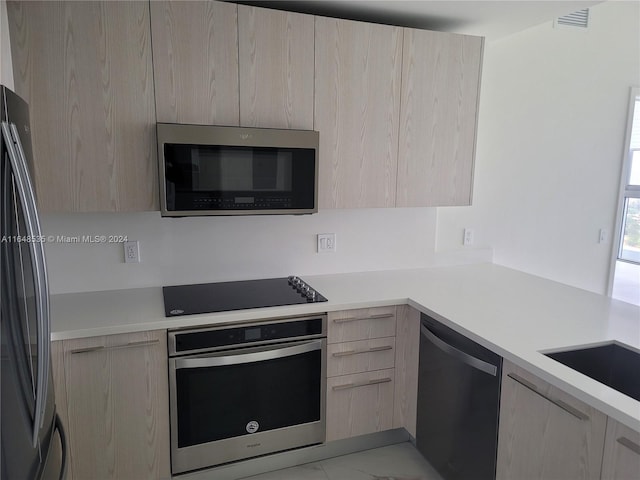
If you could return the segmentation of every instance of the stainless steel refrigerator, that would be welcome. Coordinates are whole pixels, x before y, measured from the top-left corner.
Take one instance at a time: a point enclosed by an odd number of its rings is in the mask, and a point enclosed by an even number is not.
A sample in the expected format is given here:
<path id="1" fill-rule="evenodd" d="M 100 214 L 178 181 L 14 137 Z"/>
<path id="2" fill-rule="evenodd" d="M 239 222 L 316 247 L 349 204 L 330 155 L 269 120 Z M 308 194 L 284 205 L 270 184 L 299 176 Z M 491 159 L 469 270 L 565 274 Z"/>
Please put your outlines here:
<path id="1" fill-rule="evenodd" d="M 1 480 L 64 479 L 66 468 L 66 442 L 64 432 L 56 411 L 51 367 L 49 301 L 45 256 L 32 179 L 32 154 L 28 107 L 25 101 L 0 84 L 0 111 L 1 127 L 0 152 L 0 338 L 0 413 L 1 446 L 0 468 Z"/>

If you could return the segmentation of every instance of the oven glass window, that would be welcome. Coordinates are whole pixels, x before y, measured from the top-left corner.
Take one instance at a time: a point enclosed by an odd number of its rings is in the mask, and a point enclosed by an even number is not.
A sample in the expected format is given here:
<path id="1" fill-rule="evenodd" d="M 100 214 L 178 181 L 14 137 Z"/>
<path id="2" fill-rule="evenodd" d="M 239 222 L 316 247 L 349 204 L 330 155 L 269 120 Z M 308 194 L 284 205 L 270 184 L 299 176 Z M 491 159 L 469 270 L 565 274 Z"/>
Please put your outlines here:
<path id="1" fill-rule="evenodd" d="M 319 421 L 321 409 L 321 350 L 311 352 L 263 361 L 202 368 L 184 368 L 176 370 L 176 384 L 178 427 L 178 448 L 295 425 Z"/>

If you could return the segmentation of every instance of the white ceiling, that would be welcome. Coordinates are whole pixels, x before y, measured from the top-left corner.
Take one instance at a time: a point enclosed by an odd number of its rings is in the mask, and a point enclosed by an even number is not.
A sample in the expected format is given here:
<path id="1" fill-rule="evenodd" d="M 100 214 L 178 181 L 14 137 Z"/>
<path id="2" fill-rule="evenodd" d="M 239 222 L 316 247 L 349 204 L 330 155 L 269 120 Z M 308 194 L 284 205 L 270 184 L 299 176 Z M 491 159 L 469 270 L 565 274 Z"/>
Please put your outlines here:
<path id="1" fill-rule="evenodd" d="M 600 3 L 602 1 L 556 0 L 417 0 L 306 0 L 302 1 L 242 1 L 236 2 L 328 16 L 333 16 L 373 22 L 391 24 L 442 31 L 484 36 L 491 41 L 552 20 L 557 17 Z"/>

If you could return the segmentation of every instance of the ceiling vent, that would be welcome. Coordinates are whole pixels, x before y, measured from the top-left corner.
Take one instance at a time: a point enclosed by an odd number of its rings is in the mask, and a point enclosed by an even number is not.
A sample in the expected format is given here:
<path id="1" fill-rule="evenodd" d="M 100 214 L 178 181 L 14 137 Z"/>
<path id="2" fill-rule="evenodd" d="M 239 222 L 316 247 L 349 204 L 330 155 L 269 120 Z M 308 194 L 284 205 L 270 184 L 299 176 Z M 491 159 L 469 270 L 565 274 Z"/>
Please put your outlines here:
<path id="1" fill-rule="evenodd" d="M 589 10 L 590 9 L 586 8 L 564 16 L 556 18 L 556 25 L 570 27 L 587 28 L 589 21 Z"/>

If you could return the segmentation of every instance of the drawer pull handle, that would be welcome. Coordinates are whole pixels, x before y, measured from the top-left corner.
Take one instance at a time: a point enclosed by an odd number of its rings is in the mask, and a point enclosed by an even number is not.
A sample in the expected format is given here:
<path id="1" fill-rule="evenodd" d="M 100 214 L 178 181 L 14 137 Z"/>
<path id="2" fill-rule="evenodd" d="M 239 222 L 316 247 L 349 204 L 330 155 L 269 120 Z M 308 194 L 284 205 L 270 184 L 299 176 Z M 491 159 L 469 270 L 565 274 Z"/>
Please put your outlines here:
<path id="1" fill-rule="evenodd" d="M 353 355 L 369 353 L 390 350 L 394 348 L 389 345 L 385 345 L 387 346 L 372 347 L 368 349 L 356 350 L 351 350 L 333 353 L 332 356 L 335 357 L 351 356 Z"/>
<path id="2" fill-rule="evenodd" d="M 554 404 L 571 415 L 578 419 L 582 421 L 588 421 L 589 417 L 585 414 L 579 410 L 558 399 L 554 399 L 540 392 L 535 385 L 521 377 L 515 374 L 509 373 L 507 376 L 521 385 L 550 402 Z"/>
<path id="3" fill-rule="evenodd" d="M 105 346 L 94 346 L 96 347 L 91 347 L 73 350 L 69 352 L 72 354 L 89 353 L 105 349 Z"/>
<path id="4" fill-rule="evenodd" d="M 107 347 L 102 345 L 100 346 L 91 347 L 73 350 L 69 353 L 74 354 L 87 353 L 94 352 L 107 349 L 119 349 L 136 347 L 147 346 L 153 345 L 159 343 L 159 339 L 153 339 L 155 340 L 150 340 L 131 342 L 121 345 L 109 346 Z"/>
<path id="5" fill-rule="evenodd" d="M 365 320 L 371 320 L 389 318 L 395 317 L 395 313 L 387 313 L 383 314 L 372 315 L 367 317 L 354 317 L 338 318 L 333 320 L 333 322 L 338 324 L 356 321 Z"/>
<path id="6" fill-rule="evenodd" d="M 640 446 L 636 443 L 625 437 L 620 437 L 615 440 L 619 443 L 632 451 L 637 454 L 640 455 Z"/>
<path id="7" fill-rule="evenodd" d="M 390 382 L 393 380 L 387 377 L 387 378 L 376 379 L 363 382 L 347 383 L 349 384 L 337 385 L 332 387 L 332 390 L 336 391 L 349 389 L 373 385 Z"/>
<path id="8" fill-rule="evenodd" d="M 159 339 L 154 339 L 152 340 L 147 340 L 134 342 L 130 342 L 126 344 L 110 347 L 113 348 L 128 348 L 135 347 L 148 346 L 153 345 L 159 343 Z"/>

